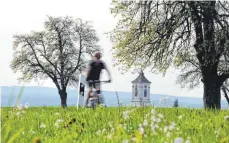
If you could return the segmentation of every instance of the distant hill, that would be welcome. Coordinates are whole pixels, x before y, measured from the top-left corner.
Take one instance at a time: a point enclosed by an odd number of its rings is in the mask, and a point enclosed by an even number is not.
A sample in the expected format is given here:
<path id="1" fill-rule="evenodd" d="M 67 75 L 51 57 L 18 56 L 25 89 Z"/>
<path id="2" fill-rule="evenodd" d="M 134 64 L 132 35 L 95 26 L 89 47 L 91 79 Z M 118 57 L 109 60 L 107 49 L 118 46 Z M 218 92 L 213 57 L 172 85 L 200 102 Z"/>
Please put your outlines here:
<path id="1" fill-rule="evenodd" d="M 27 86 L 26 88 L 25 86 L 20 102 L 23 103 L 27 102 L 32 106 L 60 106 L 60 98 L 58 94 L 58 92 L 56 88 L 43 87 L 33 86 Z M 203 108 L 203 105 L 202 98 L 188 97 L 179 97 L 166 95 L 158 94 L 151 94 L 151 103 L 156 106 L 169 106 L 171 107 L 176 99 L 178 99 L 179 106 L 183 107 L 196 108 Z M 22 89 L 22 87 L 18 86 L 8 87 L 10 86 L 2 86 L 1 89 L 1 105 L 4 106 L 11 106 L 15 105 L 16 100 L 19 94 Z M 105 97 L 106 105 L 109 106 L 114 106 L 112 107 L 118 106 L 117 102 L 117 98 L 115 92 L 109 91 L 104 91 L 103 93 Z M 67 102 L 69 106 L 72 106 L 76 105 L 77 97 L 77 90 L 75 89 L 68 89 L 67 92 L 68 93 Z M 120 102 L 124 105 L 129 105 L 132 97 L 132 93 L 130 92 L 118 92 Z M 166 105 L 161 105 L 159 101 L 163 98 L 168 96 L 170 98 L 170 102 Z M 222 108 L 223 109 L 229 108 L 227 103 L 226 100 L 221 100 Z M 12 103 L 8 104 L 10 97 L 12 97 Z"/>

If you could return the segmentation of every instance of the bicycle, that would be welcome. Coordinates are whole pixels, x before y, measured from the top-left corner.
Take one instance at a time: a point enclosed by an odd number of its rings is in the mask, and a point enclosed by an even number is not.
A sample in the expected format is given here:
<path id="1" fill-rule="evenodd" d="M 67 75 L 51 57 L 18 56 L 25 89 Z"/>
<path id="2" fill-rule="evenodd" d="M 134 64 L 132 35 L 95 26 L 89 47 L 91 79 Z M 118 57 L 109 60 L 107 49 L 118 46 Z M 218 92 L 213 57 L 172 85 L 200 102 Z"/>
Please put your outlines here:
<path id="1" fill-rule="evenodd" d="M 103 105 L 105 106 L 104 98 L 103 94 L 97 94 L 95 88 L 93 88 L 92 91 L 92 93 L 90 93 L 87 105 L 84 106 L 90 108 L 92 108 L 90 107 L 94 108 L 98 105 Z M 95 84 L 96 85 L 98 83 L 110 83 L 110 80 L 102 81 L 97 80 L 95 81 L 87 81 L 90 82 L 91 84 Z"/>

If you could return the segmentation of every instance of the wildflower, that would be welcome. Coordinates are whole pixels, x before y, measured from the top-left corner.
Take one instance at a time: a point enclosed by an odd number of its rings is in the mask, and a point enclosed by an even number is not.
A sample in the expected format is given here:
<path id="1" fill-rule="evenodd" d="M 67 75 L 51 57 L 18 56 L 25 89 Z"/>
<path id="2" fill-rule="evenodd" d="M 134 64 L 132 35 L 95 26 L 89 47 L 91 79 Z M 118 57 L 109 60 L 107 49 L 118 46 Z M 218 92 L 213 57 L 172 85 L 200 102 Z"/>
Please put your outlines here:
<path id="1" fill-rule="evenodd" d="M 144 134 L 144 128 L 142 127 L 140 127 L 139 130 L 141 134 Z"/>
<path id="2" fill-rule="evenodd" d="M 182 117 L 182 115 L 179 115 L 178 118 L 181 119 Z"/>
<path id="3" fill-rule="evenodd" d="M 152 116 L 151 119 L 152 121 L 156 121 L 156 120 L 155 116 Z"/>
<path id="4" fill-rule="evenodd" d="M 164 128 L 164 132 L 167 132 L 168 128 L 166 125 Z"/>
<path id="5" fill-rule="evenodd" d="M 169 130 L 173 130 L 175 127 L 175 123 L 172 123 L 168 128 Z"/>
<path id="6" fill-rule="evenodd" d="M 168 139 L 171 135 L 171 133 L 169 132 L 167 132 L 166 137 L 168 137 Z"/>
<path id="7" fill-rule="evenodd" d="M 22 135 L 24 135 L 24 131 L 22 131 Z"/>
<path id="8" fill-rule="evenodd" d="M 25 108 L 29 108 L 29 103 L 27 101 L 24 106 Z"/>
<path id="9" fill-rule="evenodd" d="M 107 138 L 110 139 L 112 138 L 112 135 L 110 134 L 108 134 Z"/>
<path id="10" fill-rule="evenodd" d="M 134 137 L 131 139 L 134 141 L 136 141 L 136 138 Z"/>
<path id="11" fill-rule="evenodd" d="M 18 117 L 21 113 L 22 112 L 17 112 L 16 114 Z"/>
<path id="12" fill-rule="evenodd" d="M 46 126 L 43 122 L 40 126 L 40 128 L 45 128 Z"/>
<path id="13" fill-rule="evenodd" d="M 161 114 L 158 114 L 159 119 L 160 118 L 161 118 L 165 117 Z"/>
<path id="14" fill-rule="evenodd" d="M 156 130 L 155 126 L 151 126 L 152 133 L 153 132 L 155 132 L 155 128 Z"/>
<path id="15" fill-rule="evenodd" d="M 147 120 L 144 120 L 143 125 L 143 126 L 147 126 L 148 124 Z"/>
<path id="16" fill-rule="evenodd" d="M 41 141 L 39 137 L 35 137 L 33 140 L 33 143 L 41 143 Z"/>
<path id="17" fill-rule="evenodd" d="M 174 143 L 183 143 L 184 141 L 184 139 L 180 137 L 176 137 L 178 138 L 175 138 Z"/>
<path id="18" fill-rule="evenodd" d="M 217 139 L 218 138 L 220 133 L 220 129 L 219 129 L 215 131 L 216 135 Z"/>
<path id="19" fill-rule="evenodd" d="M 186 142 L 184 143 L 191 143 L 191 141 L 190 140 L 186 140 Z"/>
<path id="20" fill-rule="evenodd" d="M 22 109 L 22 113 L 25 113 L 24 109 L 23 111 Z"/>
<path id="21" fill-rule="evenodd" d="M 54 114 L 58 115 L 61 114 L 57 112 Z"/>
<path id="22" fill-rule="evenodd" d="M 111 128 L 112 127 L 112 123 L 114 122 L 108 122 L 108 124 Z"/>
<path id="23" fill-rule="evenodd" d="M 224 119 L 229 121 L 229 116 L 228 115 L 224 117 Z"/>
<path id="24" fill-rule="evenodd" d="M 152 109 L 151 112 L 153 114 L 157 113 L 156 112 L 155 109 Z"/>
<path id="25" fill-rule="evenodd" d="M 100 135 L 101 131 L 99 130 L 95 133 L 98 135 Z"/>
<path id="26" fill-rule="evenodd" d="M 127 111 L 123 113 L 124 120 L 125 119 L 129 118 L 128 117 L 128 112 Z"/>
<path id="27" fill-rule="evenodd" d="M 103 129 L 102 132 L 105 132 L 106 130 L 107 129 Z"/>
<path id="28" fill-rule="evenodd" d="M 162 119 L 158 118 L 156 120 L 157 123 L 161 122 L 161 120 Z"/>
<path id="29" fill-rule="evenodd" d="M 31 130 L 31 133 L 34 134 L 36 134 L 34 133 L 36 132 Z"/>
<path id="30" fill-rule="evenodd" d="M 123 143 L 128 143 L 128 140 L 124 140 Z"/>

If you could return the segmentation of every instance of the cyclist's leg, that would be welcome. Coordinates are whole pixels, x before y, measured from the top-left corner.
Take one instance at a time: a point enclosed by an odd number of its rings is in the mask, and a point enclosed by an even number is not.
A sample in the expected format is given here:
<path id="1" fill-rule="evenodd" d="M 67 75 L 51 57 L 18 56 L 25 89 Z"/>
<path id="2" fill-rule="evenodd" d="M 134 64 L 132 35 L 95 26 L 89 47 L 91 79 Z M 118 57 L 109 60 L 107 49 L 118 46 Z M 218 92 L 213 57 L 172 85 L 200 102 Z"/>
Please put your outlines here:
<path id="1" fill-rule="evenodd" d="M 101 95 L 101 88 L 100 83 L 97 83 L 95 89 L 96 87 L 96 91 L 98 99 L 100 104 L 104 102 L 103 99 L 103 97 Z"/>
<path id="2" fill-rule="evenodd" d="M 88 103 L 88 101 L 90 97 L 91 92 L 92 94 L 93 84 L 89 82 L 88 83 L 88 92 L 86 100 L 86 106 Z"/>

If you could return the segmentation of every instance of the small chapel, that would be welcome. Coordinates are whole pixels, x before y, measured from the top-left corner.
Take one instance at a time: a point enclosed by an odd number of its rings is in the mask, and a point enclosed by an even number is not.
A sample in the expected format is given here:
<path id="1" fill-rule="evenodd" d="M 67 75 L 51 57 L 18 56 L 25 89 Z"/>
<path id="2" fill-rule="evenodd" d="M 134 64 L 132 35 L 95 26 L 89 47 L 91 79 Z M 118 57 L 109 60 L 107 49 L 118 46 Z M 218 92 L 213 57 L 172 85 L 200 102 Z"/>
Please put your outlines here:
<path id="1" fill-rule="evenodd" d="M 151 82 L 148 80 L 147 79 L 144 75 L 143 71 L 141 71 L 139 75 L 136 79 L 132 81 L 132 99 L 131 101 L 133 106 L 149 106 L 151 105 L 150 98 L 150 86 Z"/>

